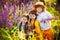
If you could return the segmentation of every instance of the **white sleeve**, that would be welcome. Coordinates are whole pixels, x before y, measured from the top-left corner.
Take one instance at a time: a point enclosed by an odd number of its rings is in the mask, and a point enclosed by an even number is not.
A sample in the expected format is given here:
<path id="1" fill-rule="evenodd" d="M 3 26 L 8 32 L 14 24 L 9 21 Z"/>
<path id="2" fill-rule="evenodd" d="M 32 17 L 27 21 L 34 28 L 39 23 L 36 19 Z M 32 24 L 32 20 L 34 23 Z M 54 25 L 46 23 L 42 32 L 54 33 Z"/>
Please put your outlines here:
<path id="1" fill-rule="evenodd" d="M 48 18 L 52 18 L 52 15 L 48 12 L 46 13 Z"/>

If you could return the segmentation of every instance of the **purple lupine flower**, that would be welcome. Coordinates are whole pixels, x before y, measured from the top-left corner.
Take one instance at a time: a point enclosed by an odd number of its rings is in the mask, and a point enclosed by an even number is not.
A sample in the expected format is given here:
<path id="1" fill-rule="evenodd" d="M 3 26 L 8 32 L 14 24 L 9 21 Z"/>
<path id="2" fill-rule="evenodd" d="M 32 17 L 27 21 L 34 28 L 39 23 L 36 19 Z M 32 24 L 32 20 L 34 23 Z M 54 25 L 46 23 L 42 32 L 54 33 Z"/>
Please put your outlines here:
<path id="1" fill-rule="evenodd" d="M 15 13 L 16 9 L 15 5 L 12 5 L 10 9 L 12 10 L 12 11 L 13 21 L 15 17 Z"/>
<path id="2" fill-rule="evenodd" d="M 2 11 L 0 11 L 0 29 L 2 26 Z"/>
<path id="3" fill-rule="evenodd" d="M 8 17 L 8 11 L 5 7 L 4 12 L 4 23 L 7 23 L 4 25 L 9 25 L 11 28 L 13 26 L 11 22 L 10 24 L 8 19 L 9 15 Z"/>
<path id="4" fill-rule="evenodd" d="M 0 28 L 2 28 L 2 21 L 0 19 Z"/>
<path id="5" fill-rule="evenodd" d="M 29 0 L 24 0 L 23 4 L 24 2 L 24 4 L 28 4 Z"/>
<path id="6" fill-rule="evenodd" d="M 30 1 L 30 5 L 32 6 L 32 1 Z"/>
<path id="7" fill-rule="evenodd" d="M 10 27 L 14 27 L 13 26 L 12 22 L 7 22 L 7 26 L 8 24 Z"/>
<path id="8" fill-rule="evenodd" d="M 30 1 L 30 6 L 29 10 L 33 10 L 31 6 L 33 5 L 32 1 Z"/>
<path id="9" fill-rule="evenodd" d="M 24 3 L 22 3 L 21 6 L 22 13 L 24 13 Z"/>
<path id="10" fill-rule="evenodd" d="M 21 6 L 22 1 L 20 0 L 19 1 L 19 5 Z"/>
<path id="11" fill-rule="evenodd" d="M 28 4 L 26 4 L 26 10 L 27 14 L 29 9 L 28 8 Z"/>
<path id="12" fill-rule="evenodd" d="M 15 6 L 12 5 L 10 9 L 11 9 L 13 14 L 15 15 Z"/>
<path id="13" fill-rule="evenodd" d="M 34 0 L 34 5 L 36 2 L 36 0 Z"/>
<path id="14" fill-rule="evenodd" d="M 30 0 L 28 0 L 28 4 L 30 4 Z"/>
<path id="15" fill-rule="evenodd" d="M 10 3 L 6 2 L 7 10 L 9 6 L 9 4 Z"/>
<path id="16" fill-rule="evenodd" d="M 8 19 L 8 11 L 6 7 L 3 12 L 5 13 L 3 13 L 4 17 L 4 19 L 7 23 Z"/>

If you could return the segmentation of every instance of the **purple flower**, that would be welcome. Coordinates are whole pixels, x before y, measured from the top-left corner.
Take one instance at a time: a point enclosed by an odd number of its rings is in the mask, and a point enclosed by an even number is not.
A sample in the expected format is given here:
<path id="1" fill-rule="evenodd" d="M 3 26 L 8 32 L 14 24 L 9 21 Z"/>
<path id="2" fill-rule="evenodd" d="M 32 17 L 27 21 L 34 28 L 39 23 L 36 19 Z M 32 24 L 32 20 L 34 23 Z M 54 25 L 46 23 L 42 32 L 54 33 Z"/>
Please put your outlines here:
<path id="1" fill-rule="evenodd" d="M 0 21 L 0 28 L 2 28 L 2 21 Z"/>
<path id="2" fill-rule="evenodd" d="M 28 3 L 26 6 L 26 10 L 27 14 L 29 9 L 28 8 Z"/>
<path id="3" fill-rule="evenodd" d="M 4 20 L 7 21 L 8 21 L 8 10 L 6 9 L 5 8 L 3 12 L 5 13 L 3 13 L 4 17 Z"/>
<path id="4" fill-rule="evenodd" d="M 0 10 L 0 29 L 2 26 L 2 10 Z"/>
<path id="5" fill-rule="evenodd" d="M 7 22 L 7 26 L 8 25 L 11 27 L 13 27 L 13 24 L 11 22 Z"/>
<path id="6" fill-rule="evenodd" d="M 6 9 L 4 9 L 4 15 L 3 13 L 4 17 L 4 23 L 7 23 L 4 25 L 9 25 L 11 28 L 13 25 L 10 21 L 9 23 L 8 16 L 9 18 L 8 14 L 8 10 Z"/>
<path id="7" fill-rule="evenodd" d="M 22 3 L 21 6 L 22 13 L 24 13 L 24 3 Z"/>

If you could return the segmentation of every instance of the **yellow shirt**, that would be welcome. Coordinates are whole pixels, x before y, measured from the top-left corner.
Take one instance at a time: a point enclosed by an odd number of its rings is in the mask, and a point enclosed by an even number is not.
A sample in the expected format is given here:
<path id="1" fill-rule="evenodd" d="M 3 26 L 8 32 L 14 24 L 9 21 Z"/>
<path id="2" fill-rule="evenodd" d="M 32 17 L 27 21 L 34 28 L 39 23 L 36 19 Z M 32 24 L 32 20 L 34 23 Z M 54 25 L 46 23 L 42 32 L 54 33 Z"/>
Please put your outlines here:
<path id="1" fill-rule="evenodd" d="M 40 34 L 39 35 L 38 37 L 40 37 L 40 40 L 43 40 L 42 32 L 41 31 L 39 22 L 36 18 L 35 23 L 34 20 L 31 20 L 31 24 L 34 25 L 35 25 L 35 29 L 36 33 Z"/>
<path id="2" fill-rule="evenodd" d="M 38 21 L 39 20 L 35 20 L 35 23 L 34 20 L 31 20 L 31 24 L 34 25 L 35 25 L 35 29 L 37 33 L 40 33 L 41 29 L 40 31 L 40 25 Z"/>

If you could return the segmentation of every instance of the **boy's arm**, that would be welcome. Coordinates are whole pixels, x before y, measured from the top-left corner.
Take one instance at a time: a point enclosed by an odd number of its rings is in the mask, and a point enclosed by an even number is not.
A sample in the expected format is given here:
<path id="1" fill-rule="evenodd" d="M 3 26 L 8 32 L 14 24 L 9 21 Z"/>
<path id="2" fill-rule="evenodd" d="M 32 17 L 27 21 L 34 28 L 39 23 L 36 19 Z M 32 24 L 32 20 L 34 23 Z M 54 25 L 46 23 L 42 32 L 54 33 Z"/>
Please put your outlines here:
<path id="1" fill-rule="evenodd" d="M 49 20 L 47 21 L 52 20 L 56 20 L 57 18 L 53 16 L 48 12 L 46 13 L 48 18 L 45 20 Z"/>
<path id="2" fill-rule="evenodd" d="M 46 14 L 47 18 L 46 19 L 42 19 L 41 23 L 42 22 L 54 20 L 57 20 L 57 18 L 53 16 L 48 12 Z"/>

